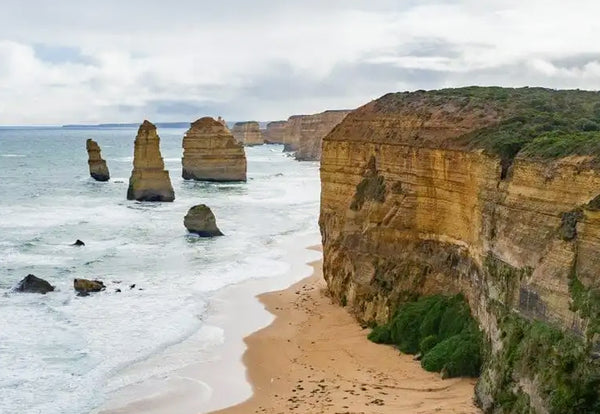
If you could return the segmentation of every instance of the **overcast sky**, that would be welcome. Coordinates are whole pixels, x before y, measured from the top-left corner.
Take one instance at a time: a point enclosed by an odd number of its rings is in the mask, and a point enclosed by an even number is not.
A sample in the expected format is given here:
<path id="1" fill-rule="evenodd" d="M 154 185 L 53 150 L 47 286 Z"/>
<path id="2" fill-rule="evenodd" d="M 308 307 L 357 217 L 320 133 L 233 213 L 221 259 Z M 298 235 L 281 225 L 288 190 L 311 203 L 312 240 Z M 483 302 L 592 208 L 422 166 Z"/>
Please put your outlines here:
<path id="1" fill-rule="evenodd" d="M 356 107 L 387 92 L 469 85 L 540 86 L 563 88 L 600 89 L 600 3 L 596 0 L 491 0 L 439 1 L 317 0 L 211 0 L 96 0 L 90 1 L 2 0 L 0 10 L 0 124 L 45 124 L 156 121 L 189 121 L 205 115 L 221 115 L 230 120 L 263 120 L 286 119 L 289 115 Z"/>

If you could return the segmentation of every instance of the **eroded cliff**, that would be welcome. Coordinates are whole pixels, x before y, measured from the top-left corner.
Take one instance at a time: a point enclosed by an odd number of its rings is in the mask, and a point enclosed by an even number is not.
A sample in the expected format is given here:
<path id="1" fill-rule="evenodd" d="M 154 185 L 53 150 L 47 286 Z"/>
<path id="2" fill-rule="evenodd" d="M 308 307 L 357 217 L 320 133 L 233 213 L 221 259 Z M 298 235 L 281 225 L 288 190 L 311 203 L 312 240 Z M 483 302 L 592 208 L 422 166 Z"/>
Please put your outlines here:
<path id="1" fill-rule="evenodd" d="M 284 152 L 295 152 L 295 158 L 302 161 L 315 160 L 319 160 L 321 156 L 321 147 L 323 138 L 337 125 L 339 124 L 350 111 L 348 110 L 329 110 L 318 114 L 308 115 L 295 115 L 290 117 L 286 123 L 283 133 Z"/>
<path id="2" fill-rule="evenodd" d="M 264 139 L 258 122 L 254 121 L 249 121 L 247 122 L 241 122 L 235 123 L 233 128 L 232 133 L 237 142 L 241 143 L 247 146 L 260 145 L 264 144 Z"/>
<path id="3" fill-rule="evenodd" d="M 466 88 L 440 91 L 389 94 L 354 111 L 324 139 L 321 166 L 322 191 L 320 224 L 324 250 L 324 274 L 333 297 L 366 323 L 385 323 L 400 303 L 423 295 L 463 293 L 486 336 L 487 352 L 477 388 L 477 400 L 486 412 L 593 412 L 584 410 L 598 409 L 599 366 L 595 357 L 600 329 L 600 278 L 596 275 L 600 261 L 600 170 L 598 166 L 600 95 L 592 92 L 534 89 Z"/>
<path id="4" fill-rule="evenodd" d="M 267 124 L 264 136 L 265 142 L 271 144 L 284 144 L 284 135 L 287 121 L 272 121 Z"/>
<path id="5" fill-rule="evenodd" d="M 93 178 L 97 181 L 108 181 L 110 178 L 110 174 L 106 162 L 101 155 L 101 150 L 97 142 L 91 139 L 86 139 L 86 148 L 88 155 L 88 163 L 90 175 Z"/>

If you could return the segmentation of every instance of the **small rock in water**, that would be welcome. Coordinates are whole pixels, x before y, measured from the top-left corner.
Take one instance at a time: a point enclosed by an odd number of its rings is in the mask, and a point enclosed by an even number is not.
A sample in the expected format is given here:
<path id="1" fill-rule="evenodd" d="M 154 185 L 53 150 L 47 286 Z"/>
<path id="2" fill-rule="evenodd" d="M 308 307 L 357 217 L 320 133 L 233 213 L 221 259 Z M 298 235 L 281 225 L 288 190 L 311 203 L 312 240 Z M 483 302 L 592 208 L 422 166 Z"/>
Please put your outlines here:
<path id="1" fill-rule="evenodd" d="M 85 243 L 79 239 L 77 239 L 75 243 L 71 244 L 74 246 L 85 246 Z"/>
<path id="2" fill-rule="evenodd" d="M 209 207 L 203 204 L 202 204 L 191 207 L 184 219 L 184 225 L 190 233 L 196 234 L 202 237 L 222 236 L 223 234 L 218 228 L 216 224 L 216 219 L 213 213 Z"/>
<path id="3" fill-rule="evenodd" d="M 120 293 L 121 291 L 121 289 L 117 288 L 116 290 L 115 288 L 115 293 Z"/>
<path id="4" fill-rule="evenodd" d="M 36 293 L 45 294 L 48 292 L 54 291 L 55 288 L 48 282 L 32 274 L 28 274 L 24 279 L 23 278 L 15 288 L 14 291 L 28 293 Z"/>
<path id="5" fill-rule="evenodd" d="M 77 292 L 86 294 L 90 292 L 98 292 L 105 289 L 105 286 L 103 282 L 98 280 L 74 279 L 74 288 Z M 82 296 L 87 296 L 85 295 L 79 295 Z"/>
<path id="6" fill-rule="evenodd" d="M 80 297 L 84 297 L 89 296 L 89 293 L 84 291 L 81 291 L 77 293 L 77 296 Z"/>
<path id="7" fill-rule="evenodd" d="M 129 286 L 131 288 L 129 289 L 134 289 L 136 286 L 136 284 L 133 284 Z"/>

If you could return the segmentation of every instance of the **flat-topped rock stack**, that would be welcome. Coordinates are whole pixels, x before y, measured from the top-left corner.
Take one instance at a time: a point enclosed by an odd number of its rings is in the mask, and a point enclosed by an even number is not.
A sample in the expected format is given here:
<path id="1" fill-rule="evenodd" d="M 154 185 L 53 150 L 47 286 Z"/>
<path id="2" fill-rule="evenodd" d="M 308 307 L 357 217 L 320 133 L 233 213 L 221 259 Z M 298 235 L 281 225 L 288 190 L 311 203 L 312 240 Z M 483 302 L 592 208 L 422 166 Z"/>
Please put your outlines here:
<path id="1" fill-rule="evenodd" d="M 97 181 L 108 181 L 110 177 L 109 171 L 105 160 L 101 156 L 101 150 L 99 146 L 95 141 L 91 139 L 87 139 L 86 144 L 86 148 L 88 155 L 88 161 L 90 176 Z"/>
<path id="2" fill-rule="evenodd" d="M 269 144 L 284 144 L 284 137 L 287 121 L 272 121 L 267 124 L 265 133 L 264 138 L 265 142 Z"/>
<path id="3" fill-rule="evenodd" d="M 145 120 L 139 128 L 135 141 L 133 168 L 129 183 L 127 199 L 131 200 L 146 201 L 162 201 L 169 202 L 174 200 L 174 191 L 170 179 L 169 172 L 164 169 L 164 164 L 160 149 L 160 139 L 157 133 L 156 126 L 149 121 Z"/>
<path id="4" fill-rule="evenodd" d="M 264 144 L 264 139 L 261 131 L 258 122 L 254 121 L 249 121 L 247 122 L 239 122 L 234 125 L 232 132 L 233 135 L 236 140 L 244 145 L 249 146 L 256 145 L 260 145 Z"/>
<path id="5" fill-rule="evenodd" d="M 183 138 L 183 146 L 184 152 L 182 160 L 183 169 L 182 175 L 185 180 L 189 179 L 209 181 L 246 181 L 246 175 L 247 163 L 243 144 L 236 141 L 229 129 L 219 121 L 209 117 L 204 117 L 194 122 Z"/>

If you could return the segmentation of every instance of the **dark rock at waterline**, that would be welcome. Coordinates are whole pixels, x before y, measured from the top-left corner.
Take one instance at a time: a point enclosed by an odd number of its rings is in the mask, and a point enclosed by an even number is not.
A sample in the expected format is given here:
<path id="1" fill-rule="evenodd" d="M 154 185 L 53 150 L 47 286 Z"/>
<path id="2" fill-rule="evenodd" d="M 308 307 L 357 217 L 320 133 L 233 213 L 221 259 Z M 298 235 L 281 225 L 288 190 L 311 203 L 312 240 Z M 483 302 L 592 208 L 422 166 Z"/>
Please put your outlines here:
<path id="1" fill-rule="evenodd" d="M 55 287 L 48 282 L 32 274 L 28 274 L 25 278 L 21 280 L 15 288 L 14 291 L 18 292 L 31 293 L 36 293 L 45 294 L 48 292 L 54 291 Z"/>
<path id="2" fill-rule="evenodd" d="M 117 288 L 116 290 L 115 288 L 115 293 L 121 293 L 121 289 Z"/>
<path id="3" fill-rule="evenodd" d="M 202 237 L 222 236 L 223 234 L 218 228 L 216 224 L 216 219 L 210 208 L 204 204 L 200 204 L 192 207 L 188 212 L 184 219 L 184 225 L 190 233 L 196 234 Z"/>
<path id="4" fill-rule="evenodd" d="M 129 289 L 134 289 L 136 286 L 136 284 L 133 284 L 129 286 L 131 288 Z"/>
<path id="5" fill-rule="evenodd" d="M 85 243 L 79 239 L 77 239 L 75 243 L 72 244 L 72 246 L 85 246 Z"/>
<path id="6" fill-rule="evenodd" d="M 74 279 L 74 288 L 77 292 L 86 294 L 92 292 L 98 292 L 104 290 L 105 286 L 103 282 L 98 280 Z M 78 295 L 81 296 L 87 296 L 85 295 Z"/>

